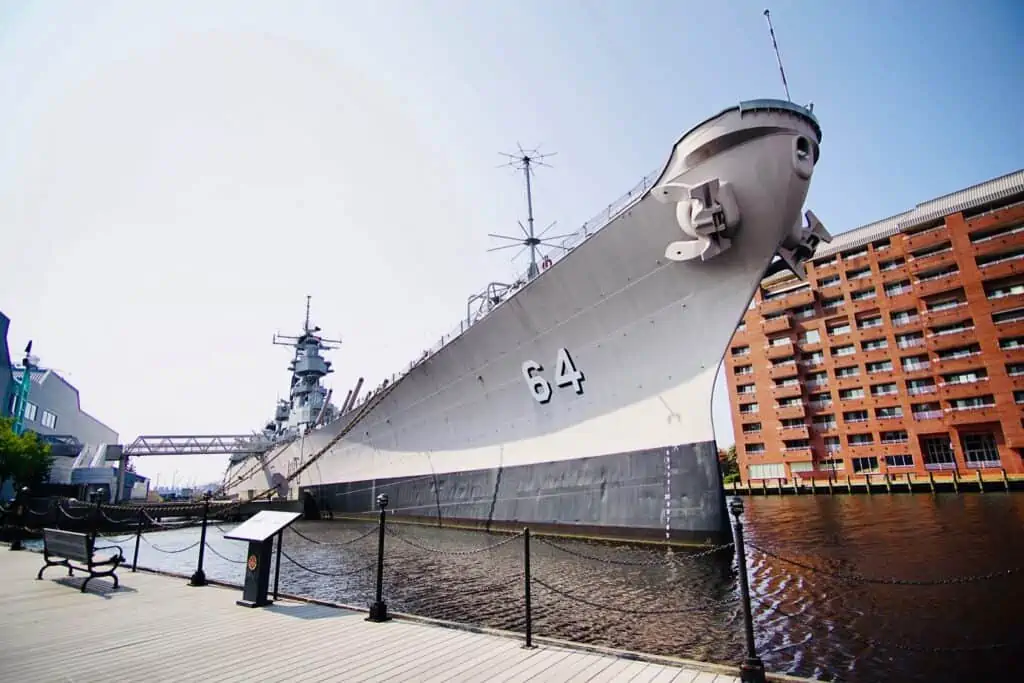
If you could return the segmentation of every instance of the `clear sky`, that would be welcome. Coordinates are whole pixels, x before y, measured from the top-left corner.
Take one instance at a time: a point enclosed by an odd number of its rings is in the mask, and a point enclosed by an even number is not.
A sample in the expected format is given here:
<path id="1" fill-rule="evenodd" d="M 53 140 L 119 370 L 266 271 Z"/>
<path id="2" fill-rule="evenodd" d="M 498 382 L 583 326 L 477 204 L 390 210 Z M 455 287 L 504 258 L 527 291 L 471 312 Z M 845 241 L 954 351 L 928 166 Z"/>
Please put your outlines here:
<path id="1" fill-rule="evenodd" d="M 43 365 L 60 370 L 81 391 L 83 408 L 118 430 L 124 443 L 143 433 L 229 433 L 256 430 L 287 390 L 289 351 L 270 344 L 274 331 L 293 332 L 302 321 L 305 294 L 312 294 L 315 323 L 345 341 L 328 382 L 342 397 L 360 374 L 372 385 L 405 364 L 458 322 L 468 295 L 525 267 L 506 251 L 488 254 L 488 232 L 514 232 L 525 211 L 521 178 L 497 166 L 517 142 L 559 153 L 535 181 L 537 222 L 567 232 L 577 227 L 663 162 L 677 136 L 700 120 L 743 99 L 784 96 L 760 1 L 670 2 L 640 0 L 305 2 L 97 2 L 2 2 L 0 14 L 0 307 L 12 320 L 10 346 L 18 354 L 30 337 Z M 822 153 L 808 203 L 833 232 L 846 231 L 934 197 L 1024 167 L 1024 49 L 1024 3 L 1011 0 L 778 2 L 769 5 L 794 101 L 813 101 L 824 130 Z M 225 458 L 141 459 L 138 471 L 169 481 L 221 479 Z M 716 429 L 722 446 L 733 442 L 724 385 L 715 398 Z"/>

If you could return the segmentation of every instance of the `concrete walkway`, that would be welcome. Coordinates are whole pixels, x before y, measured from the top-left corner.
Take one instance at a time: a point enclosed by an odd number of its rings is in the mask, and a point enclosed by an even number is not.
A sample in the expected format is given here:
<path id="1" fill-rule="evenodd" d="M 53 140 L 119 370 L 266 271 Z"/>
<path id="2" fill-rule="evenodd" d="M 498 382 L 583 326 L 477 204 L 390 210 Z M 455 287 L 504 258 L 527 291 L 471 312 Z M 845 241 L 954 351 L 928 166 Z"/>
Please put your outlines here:
<path id="1" fill-rule="evenodd" d="M 448 628 L 401 619 L 379 624 L 367 622 L 361 612 L 284 600 L 259 610 L 235 605 L 242 591 L 214 586 L 190 588 L 183 579 L 127 569 L 118 571 L 122 587 L 114 592 L 110 579 L 93 579 L 84 595 L 78 591 L 82 578 L 66 578 L 66 569 L 49 568 L 41 581 L 34 580 L 43 556 L 30 551 L 12 552 L 0 544 L 0 681 L 15 683 L 70 681 L 78 682 L 143 681 L 245 681 L 414 681 L 418 683 L 460 681 L 495 683 L 500 681 L 738 683 L 737 670 L 709 665 L 669 666 L 543 643 L 531 650 L 522 648 L 522 639 Z"/>

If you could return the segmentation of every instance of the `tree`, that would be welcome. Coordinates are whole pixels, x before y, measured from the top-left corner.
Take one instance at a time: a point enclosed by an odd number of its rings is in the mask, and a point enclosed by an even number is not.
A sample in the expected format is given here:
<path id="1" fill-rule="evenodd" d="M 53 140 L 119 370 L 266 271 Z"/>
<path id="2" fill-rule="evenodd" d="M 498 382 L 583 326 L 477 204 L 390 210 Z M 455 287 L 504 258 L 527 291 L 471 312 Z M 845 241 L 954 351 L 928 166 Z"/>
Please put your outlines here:
<path id="1" fill-rule="evenodd" d="M 720 449 L 718 451 L 719 462 L 724 484 L 730 484 L 739 479 L 739 471 L 736 453 L 735 443 L 726 450 Z"/>
<path id="2" fill-rule="evenodd" d="M 0 418 L 0 483 L 11 478 L 16 491 L 25 486 L 36 490 L 48 479 L 52 463 L 49 444 L 40 441 L 34 432 L 27 431 L 20 435 L 15 434 L 13 428 L 14 422 L 13 418 Z"/>

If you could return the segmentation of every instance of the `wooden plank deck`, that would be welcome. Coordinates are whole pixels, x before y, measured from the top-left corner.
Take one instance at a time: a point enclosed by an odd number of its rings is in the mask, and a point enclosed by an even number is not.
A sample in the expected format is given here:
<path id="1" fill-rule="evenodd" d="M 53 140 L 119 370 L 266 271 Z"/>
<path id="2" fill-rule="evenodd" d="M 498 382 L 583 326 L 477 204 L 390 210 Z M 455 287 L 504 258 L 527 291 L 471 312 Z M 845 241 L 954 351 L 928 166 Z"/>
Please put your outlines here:
<path id="1" fill-rule="evenodd" d="M 49 568 L 41 581 L 34 580 L 43 556 L 30 551 L 12 552 L 0 544 L 0 681 L 27 683 L 34 681 L 98 682 L 144 680 L 148 682 L 189 680 L 248 683 L 259 681 L 306 680 L 326 681 L 505 682 L 520 681 L 667 683 L 738 683 L 737 670 L 714 666 L 682 668 L 547 644 L 528 650 L 522 647 L 523 640 L 396 619 L 380 624 L 366 622 L 364 614 L 339 608 L 282 600 L 267 608 L 249 609 L 234 604 L 242 590 L 211 586 L 192 588 L 181 578 L 120 569 L 121 589 L 114 591 L 110 579 L 93 579 L 84 594 L 78 591 L 82 577 L 67 578 L 63 568 Z"/>

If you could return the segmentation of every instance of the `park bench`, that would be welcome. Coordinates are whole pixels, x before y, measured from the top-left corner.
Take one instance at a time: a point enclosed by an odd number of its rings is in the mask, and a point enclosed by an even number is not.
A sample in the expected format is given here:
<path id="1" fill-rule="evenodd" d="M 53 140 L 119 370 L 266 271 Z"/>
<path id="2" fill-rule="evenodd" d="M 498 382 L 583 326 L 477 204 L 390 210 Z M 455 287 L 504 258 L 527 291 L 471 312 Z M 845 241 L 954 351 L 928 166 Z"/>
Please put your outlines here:
<path id="1" fill-rule="evenodd" d="M 114 590 L 120 586 L 115 571 L 124 558 L 119 546 L 109 546 L 101 549 L 114 548 L 118 554 L 97 560 L 94 535 L 60 530 L 56 529 L 44 528 L 43 534 L 45 566 L 40 569 L 36 578 L 41 581 L 43 572 L 51 566 L 65 566 L 68 570 L 68 576 L 73 576 L 73 570 L 85 571 L 89 574 L 80 588 L 81 592 L 85 592 L 88 583 L 92 578 L 111 577 L 114 582 Z M 56 561 L 50 559 L 51 557 L 64 558 Z"/>

